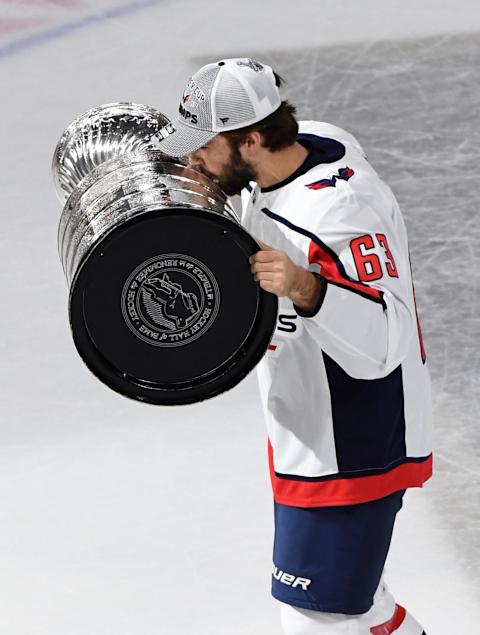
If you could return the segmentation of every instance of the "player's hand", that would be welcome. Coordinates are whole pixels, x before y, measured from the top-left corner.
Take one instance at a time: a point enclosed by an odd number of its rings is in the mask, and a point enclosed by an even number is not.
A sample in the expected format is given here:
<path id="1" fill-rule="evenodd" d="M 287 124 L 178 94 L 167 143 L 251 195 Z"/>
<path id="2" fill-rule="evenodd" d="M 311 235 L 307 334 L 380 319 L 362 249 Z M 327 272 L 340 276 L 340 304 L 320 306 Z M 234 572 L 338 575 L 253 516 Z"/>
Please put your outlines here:
<path id="1" fill-rule="evenodd" d="M 263 243 L 259 243 L 262 249 L 250 257 L 251 270 L 255 281 L 259 282 L 261 288 L 280 297 L 289 295 L 297 280 L 299 267 L 295 264 L 285 252 L 275 249 Z"/>
<path id="2" fill-rule="evenodd" d="M 249 260 L 254 278 L 260 284 L 261 288 L 280 297 L 288 296 L 296 306 L 307 311 L 316 306 L 324 283 L 316 276 L 302 267 L 295 264 L 285 252 L 273 248 L 260 242 L 261 250 L 251 256 Z"/>

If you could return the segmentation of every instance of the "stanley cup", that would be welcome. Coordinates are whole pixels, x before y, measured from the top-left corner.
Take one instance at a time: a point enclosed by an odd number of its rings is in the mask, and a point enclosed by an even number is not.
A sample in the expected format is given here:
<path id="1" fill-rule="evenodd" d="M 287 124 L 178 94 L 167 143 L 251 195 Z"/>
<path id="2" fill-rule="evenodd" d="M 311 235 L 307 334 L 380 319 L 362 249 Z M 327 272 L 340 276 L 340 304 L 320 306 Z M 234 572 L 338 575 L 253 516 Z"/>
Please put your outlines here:
<path id="1" fill-rule="evenodd" d="M 90 109 L 68 126 L 55 149 L 52 168 L 56 193 L 64 206 L 58 229 L 58 248 L 69 288 L 69 319 L 75 346 L 89 369 L 106 385 L 125 396 L 154 404 L 173 405 L 192 403 L 218 394 L 238 383 L 264 354 L 276 323 L 277 298 L 261 290 L 252 277 L 248 260 L 259 246 L 243 227 L 221 188 L 204 174 L 160 152 L 159 142 L 167 133 L 169 119 L 149 106 L 130 103 L 114 103 Z"/>

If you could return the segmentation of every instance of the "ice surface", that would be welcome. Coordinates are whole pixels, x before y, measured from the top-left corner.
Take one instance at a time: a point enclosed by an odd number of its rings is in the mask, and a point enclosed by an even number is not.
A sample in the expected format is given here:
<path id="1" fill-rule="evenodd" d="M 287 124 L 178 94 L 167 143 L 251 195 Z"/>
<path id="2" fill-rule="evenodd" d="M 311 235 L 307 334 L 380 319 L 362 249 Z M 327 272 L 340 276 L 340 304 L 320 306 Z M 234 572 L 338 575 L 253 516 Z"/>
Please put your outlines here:
<path id="1" fill-rule="evenodd" d="M 67 290 L 56 251 L 56 231 L 60 214 L 50 174 L 51 156 L 63 128 L 80 113 L 100 103 L 125 100 L 147 103 L 171 116 L 190 70 L 207 60 L 247 53 L 269 62 L 287 79 L 286 94 L 297 105 L 302 118 L 319 118 L 346 128 L 359 138 L 370 160 L 398 196 L 408 226 L 419 310 L 432 374 L 436 433 L 436 474 L 425 488 L 409 492 L 396 528 L 387 574 L 393 592 L 423 623 L 429 635 L 473 632 L 480 621 L 479 345 L 479 193 L 477 167 L 480 130 L 480 11 L 477 0 L 415 3 L 375 1 L 241 2 L 106 2 L 30 0 L 21 3 L 0 1 L 0 77 L 2 112 L 0 278 L 2 289 L 0 472 L 0 632 L 12 635 L 171 635 L 275 635 L 280 632 L 276 604 L 269 596 L 272 513 L 265 452 L 266 441 L 254 376 L 229 393 L 200 405 L 174 409 L 140 405 L 112 393 L 89 374 L 75 351 L 68 328 Z"/>

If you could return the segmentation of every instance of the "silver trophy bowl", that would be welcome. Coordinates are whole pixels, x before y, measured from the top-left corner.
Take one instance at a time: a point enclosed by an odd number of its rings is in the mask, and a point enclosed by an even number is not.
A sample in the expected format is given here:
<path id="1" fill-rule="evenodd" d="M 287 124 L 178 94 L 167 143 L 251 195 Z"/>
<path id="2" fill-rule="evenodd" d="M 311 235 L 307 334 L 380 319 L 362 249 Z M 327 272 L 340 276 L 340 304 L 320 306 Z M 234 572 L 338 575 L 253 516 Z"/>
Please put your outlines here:
<path id="1" fill-rule="evenodd" d="M 173 160 L 159 149 L 159 142 L 166 134 L 167 118 L 152 108 L 141 104 L 117 103 L 95 107 L 74 120 L 61 136 L 54 153 L 52 169 L 55 189 L 63 207 L 58 230 L 58 250 L 70 291 L 69 314 L 75 346 L 91 371 L 103 382 L 123 395 L 154 404 L 187 404 L 216 395 L 238 383 L 260 359 L 267 347 L 275 326 L 277 302 L 275 297 L 262 291 L 251 276 L 248 258 L 259 246 L 241 226 L 239 219 L 219 185 L 177 159 Z"/>
<path id="2" fill-rule="evenodd" d="M 53 181 L 58 197 L 63 204 L 83 178 L 90 174 L 96 167 L 111 159 L 138 152 L 156 149 L 154 137 L 170 121 L 164 115 L 149 106 L 126 102 L 119 102 L 103 105 L 90 109 L 75 119 L 64 131 L 55 149 L 52 164 Z"/>

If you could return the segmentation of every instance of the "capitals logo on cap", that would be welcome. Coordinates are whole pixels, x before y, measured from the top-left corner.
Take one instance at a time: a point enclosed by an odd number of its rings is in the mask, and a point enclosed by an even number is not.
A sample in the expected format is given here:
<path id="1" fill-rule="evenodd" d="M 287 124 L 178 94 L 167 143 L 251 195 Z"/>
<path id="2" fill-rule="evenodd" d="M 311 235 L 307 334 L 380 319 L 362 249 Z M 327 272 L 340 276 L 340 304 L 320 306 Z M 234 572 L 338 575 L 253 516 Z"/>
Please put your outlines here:
<path id="1" fill-rule="evenodd" d="M 186 123 L 197 125 L 198 123 L 198 115 L 190 111 L 197 109 L 201 103 L 205 102 L 206 98 L 205 94 L 195 81 L 190 79 L 184 92 L 182 98 L 179 108 L 179 113 Z"/>
<path id="2" fill-rule="evenodd" d="M 192 79 L 190 79 L 185 89 L 182 98 L 183 105 L 190 101 L 193 96 L 197 102 L 204 102 L 206 98 L 205 94 L 200 88 L 196 82 Z M 194 103 L 192 101 L 190 105 Z"/>

